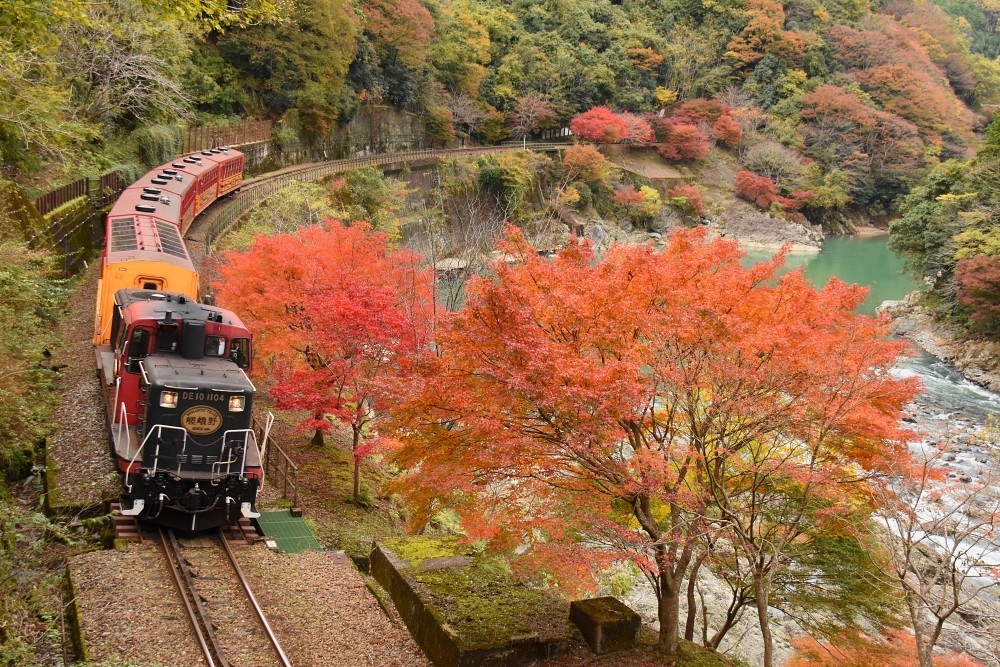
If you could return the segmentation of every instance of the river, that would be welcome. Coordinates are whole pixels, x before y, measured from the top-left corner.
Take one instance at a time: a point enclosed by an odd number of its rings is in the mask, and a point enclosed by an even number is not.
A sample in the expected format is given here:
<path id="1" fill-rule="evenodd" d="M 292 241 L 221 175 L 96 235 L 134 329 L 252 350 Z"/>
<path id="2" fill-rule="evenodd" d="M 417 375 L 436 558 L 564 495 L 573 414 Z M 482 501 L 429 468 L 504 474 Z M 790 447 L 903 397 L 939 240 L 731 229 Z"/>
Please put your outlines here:
<path id="1" fill-rule="evenodd" d="M 818 287 L 823 286 L 833 275 L 848 283 L 856 283 L 870 287 L 870 294 L 857 310 L 871 315 L 883 301 L 902 299 L 908 292 L 920 288 L 919 283 L 903 272 L 903 259 L 887 248 L 887 236 L 870 237 L 828 237 L 820 253 L 795 253 L 788 256 L 786 263 L 788 269 L 804 267 L 804 275 Z M 926 352 L 919 350 L 914 356 L 901 360 L 897 367 L 898 374 L 905 376 L 917 375 L 923 384 L 926 391 L 922 401 L 943 413 L 953 413 L 983 423 L 990 414 L 1000 414 L 1000 396 L 968 381 L 961 374 Z M 747 253 L 745 264 L 752 264 L 769 258 L 772 253 L 762 250 L 753 250 Z"/>

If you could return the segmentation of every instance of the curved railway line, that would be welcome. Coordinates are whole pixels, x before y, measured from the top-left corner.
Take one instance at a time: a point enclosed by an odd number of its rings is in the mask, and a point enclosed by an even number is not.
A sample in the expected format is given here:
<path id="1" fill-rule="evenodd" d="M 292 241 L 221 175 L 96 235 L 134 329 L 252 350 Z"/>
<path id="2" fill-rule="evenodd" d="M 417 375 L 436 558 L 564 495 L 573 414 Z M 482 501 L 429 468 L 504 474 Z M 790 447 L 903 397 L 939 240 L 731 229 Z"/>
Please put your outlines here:
<path id="1" fill-rule="evenodd" d="M 393 169 L 409 163 L 442 158 L 475 156 L 493 153 L 527 150 L 542 152 L 551 152 L 563 150 L 571 144 L 553 142 L 467 148 L 413 150 L 393 153 L 383 153 L 345 159 L 299 165 L 273 172 L 245 181 L 239 192 L 230 199 L 206 212 L 193 227 L 203 231 L 199 238 L 189 232 L 188 238 L 204 243 L 205 255 L 211 254 L 212 245 L 236 226 L 241 219 L 255 206 L 278 192 L 293 180 L 304 182 L 320 180 L 341 173 L 369 166 Z"/>
<path id="2" fill-rule="evenodd" d="M 200 648 L 209 667 L 265 667 L 272 664 L 287 667 L 291 665 L 251 588 L 222 529 L 213 535 L 207 534 L 178 538 L 171 530 L 159 528 L 158 537 Z"/>

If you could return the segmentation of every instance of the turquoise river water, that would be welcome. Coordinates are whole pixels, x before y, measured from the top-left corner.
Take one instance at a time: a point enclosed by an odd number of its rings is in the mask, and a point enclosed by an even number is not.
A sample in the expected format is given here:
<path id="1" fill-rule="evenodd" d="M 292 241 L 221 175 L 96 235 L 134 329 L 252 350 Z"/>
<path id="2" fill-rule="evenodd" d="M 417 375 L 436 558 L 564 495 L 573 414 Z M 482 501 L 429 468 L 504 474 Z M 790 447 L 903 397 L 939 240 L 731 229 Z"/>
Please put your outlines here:
<path id="1" fill-rule="evenodd" d="M 803 266 L 805 276 L 819 288 L 834 276 L 848 283 L 856 283 L 870 287 L 869 295 L 858 311 L 870 314 L 885 300 L 897 300 L 921 286 L 911 277 L 903 273 L 903 259 L 888 249 L 886 235 L 868 238 L 834 237 L 827 238 L 820 253 L 795 253 L 788 256 L 785 266 L 790 269 Z M 921 352 L 901 362 L 896 371 L 902 375 L 917 375 L 924 384 L 927 400 L 944 414 L 955 413 L 983 421 L 989 414 L 1000 414 L 1000 396 L 966 380 L 953 369 L 926 352 Z M 746 263 L 751 264 L 771 257 L 770 251 L 754 250 L 747 253 Z"/>

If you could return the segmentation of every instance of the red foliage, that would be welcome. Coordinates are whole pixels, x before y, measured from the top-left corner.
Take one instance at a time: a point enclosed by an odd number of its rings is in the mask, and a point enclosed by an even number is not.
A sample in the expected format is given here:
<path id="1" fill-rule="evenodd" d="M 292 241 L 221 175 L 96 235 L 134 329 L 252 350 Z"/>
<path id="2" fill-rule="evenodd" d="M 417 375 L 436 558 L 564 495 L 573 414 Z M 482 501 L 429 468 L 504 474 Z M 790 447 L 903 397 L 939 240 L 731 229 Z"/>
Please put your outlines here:
<path id="1" fill-rule="evenodd" d="M 876 641 L 868 637 L 851 634 L 840 637 L 832 643 L 822 642 L 810 637 L 803 637 L 792 642 L 796 652 L 786 664 L 786 667 L 870 667 L 875 664 L 881 667 L 914 667 L 918 665 L 916 642 L 913 636 L 905 632 L 891 629 L 887 633 L 887 641 Z M 934 656 L 934 667 L 985 667 L 965 654 L 948 653 Z"/>
<path id="2" fill-rule="evenodd" d="M 713 135 L 717 141 L 730 147 L 734 147 L 738 145 L 742 138 L 742 129 L 731 114 L 726 114 L 719 117 L 712 128 Z"/>
<path id="3" fill-rule="evenodd" d="M 743 65 L 753 64 L 768 54 L 773 54 L 786 59 L 793 59 L 801 55 L 804 45 L 803 37 L 794 32 L 784 30 L 785 13 L 781 3 L 774 0 L 747 0 L 745 7 L 749 17 L 749 21 L 740 34 L 733 37 L 729 43 L 727 55 Z"/>
<path id="4" fill-rule="evenodd" d="M 696 98 L 683 102 L 672 111 L 668 123 L 693 125 L 702 128 L 710 128 L 715 139 L 724 144 L 731 146 L 737 145 L 742 137 L 742 130 L 733 116 L 733 110 L 722 102 L 701 98 Z"/>
<path id="5" fill-rule="evenodd" d="M 499 250 L 516 261 L 495 263 L 491 275 L 469 281 L 466 305 L 438 327 L 434 349 L 427 351 L 409 397 L 393 406 L 402 446 L 393 453 L 404 474 L 394 484 L 413 504 L 413 520 L 423 522 L 447 504 L 456 507 L 470 541 L 486 537 L 495 548 L 518 547 L 518 559 L 554 574 L 570 573 L 569 586 L 587 586 L 580 573 L 613 559 L 629 559 L 650 575 L 680 579 L 688 568 L 690 550 L 705 537 L 702 517 L 714 501 L 703 476 L 731 475 L 715 479 L 720 488 L 759 470 L 770 488 L 823 489 L 829 513 L 852 505 L 867 484 L 842 484 L 844 467 L 887 472 L 907 456 L 905 432 L 899 427 L 898 412 L 917 389 L 914 379 L 896 379 L 888 371 L 906 344 L 885 339 L 886 321 L 853 314 L 866 290 L 834 279 L 818 292 L 798 271 L 774 277 L 783 258 L 744 269 L 735 242 L 707 240 L 705 229 L 675 231 L 662 253 L 641 245 L 615 245 L 597 258 L 588 243 L 573 240 L 552 259 L 542 257 L 512 228 Z M 798 450 L 756 463 L 761 435 Z M 665 622 L 660 629 L 662 643 L 676 642 L 678 628 Z M 662 612 L 676 613 L 679 599 L 664 595 Z M 650 507 L 665 510 L 652 518 Z M 700 438 L 677 437 L 695 431 Z"/>
<path id="6" fill-rule="evenodd" d="M 981 327 L 989 328 L 1000 319 L 1000 257 L 981 255 L 971 258 L 960 260 L 956 267 L 955 276 L 958 287 L 957 296 L 960 302 L 970 309 L 973 323 Z"/>
<path id="7" fill-rule="evenodd" d="M 673 122 L 697 125 L 704 123 L 710 126 L 716 122 L 720 117 L 727 114 L 731 115 L 731 109 L 719 101 L 702 98 L 695 98 L 682 103 L 671 111 L 670 118 Z"/>
<path id="8" fill-rule="evenodd" d="M 925 137 L 938 135 L 948 128 L 948 122 L 957 110 L 958 103 L 948 88 L 935 82 L 928 73 L 917 71 L 907 64 L 894 63 L 877 66 L 865 71 L 854 73 L 855 77 L 867 92 L 880 103 L 884 111 L 895 114 L 915 124 Z"/>
<path id="9" fill-rule="evenodd" d="M 626 143 L 639 144 L 650 144 L 654 139 L 654 134 L 650 123 L 644 118 L 631 113 L 626 112 L 619 115 L 626 124 L 626 134 L 624 138 Z"/>
<path id="10" fill-rule="evenodd" d="M 661 127 L 660 139 L 662 143 L 658 144 L 656 150 L 661 157 L 670 160 L 703 159 L 708 153 L 708 138 L 695 125 L 679 123 L 665 123 Z"/>
<path id="11" fill-rule="evenodd" d="M 574 135 L 583 140 L 599 143 L 616 143 L 625 139 L 628 135 L 628 123 L 606 107 L 599 106 L 577 115 L 570 121 L 570 127 Z"/>
<path id="12" fill-rule="evenodd" d="M 631 184 L 627 184 L 615 190 L 614 198 L 617 203 L 624 205 L 631 205 L 642 204 L 645 200 L 643 194 L 639 191 Z"/>
<path id="13" fill-rule="evenodd" d="M 428 9 L 418 0 L 363 0 L 360 5 L 360 9 L 365 18 L 366 29 L 383 49 L 392 48 L 396 50 L 400 59 L 408 68 L 420 68 L 426 60 L 434 28 L 434 21 Z"/>
<path id="14" fill-rule="evenodd" d="M 735 185 L 737 195 L 761 208 L 766 210 L 776 203 L 785 211 L 797 211 L 804 203 L 816 197 L 812 190 L 796 190 L 788 197 L 778 194 L 777 184 L 773 180 L 742 169 L 737 175 Z"/>
<path id="15" fill-rule="evenodd" d="M 826 30 L 826 36 L 837 50 L 836 59 L 850 69 L 866 70 L 874 66 L 885 64 L 892 61 L 895 51 L 892 41 L 884 31 L 878 30 L 861 30 L 842 24 L 835 24 Z"/>
<path id="16" fill-rule="evenodd" d="M 865 105 L 857 95 L 838 86 L 822 85 L 802 96 L 803 133 L 807 148 L 817 156 L 834 157 L 841 167 L 855 174 L 881 174 L 886 171 L 911 172 L 919 166 L 921 159 L 921 145 L 917 130 L 913 125 L 894 115 Z"/>
<path id="17" fill-rule="evenodd" d="M 775 181 L 746 170 L 742 170 L 737 173 L 735 185 L 736 195 L 763 209 L 769 209 L 772 203 L 776 202 L 780 199 Z"/>
<path id="18" fill-rule="evenodd" d="M 673 187 L 668 190 L 667 195 L 670 199 L 683 199 L 685 202 L 682 208 L 683 212 L 688 215 L 699 216 L 704 213 L 704 204 L 701 190 L 695 185 L 689 185 L 685 184 Z"/>
<path id="19" fill-rule="evenodd" d="M 373 232 L 363 223 L 347 227 L 331 220 L 326 226 L 309 227 L 292 234 L 258 237 L 246 253 L 226 253 L 218 282 L 214 284 L 220 302 L 238 311 L 254 332 L 258 359 L 265 359 L 266 369 L 274 383 L 270 391 L 278 408 L 308 411 L 301 426 L 322 432 L 331 429 L 328 414 L 353 429 L 355 462 L 364 456 L 371 446 L 361 438 L 363 428 L 377 416 L 395 387 L 397 375 L 405 361 L 427 344 L 432 320 L 432 274 L 421 267 L 420 257 L 408 251 L 391 251 L 384 234 Z M 355 476 L 355 493 L 359 491 L 359 478 Z"/>

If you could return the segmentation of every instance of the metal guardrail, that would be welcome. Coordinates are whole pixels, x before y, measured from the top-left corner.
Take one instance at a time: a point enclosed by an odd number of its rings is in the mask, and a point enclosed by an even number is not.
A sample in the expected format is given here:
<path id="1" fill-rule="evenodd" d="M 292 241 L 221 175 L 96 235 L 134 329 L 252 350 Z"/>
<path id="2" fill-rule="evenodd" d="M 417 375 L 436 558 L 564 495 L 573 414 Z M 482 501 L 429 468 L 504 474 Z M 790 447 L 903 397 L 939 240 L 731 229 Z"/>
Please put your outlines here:
<path id="1" fill-rule="evenodd" d="M 452 157 L 471 156 L 522 150 L 550 152 L 563 150 L 572 144 L 552 142 L 548 143 L 527 143 L 499 146 L 441 149 L 427 149 L 379 154 L 329 161 L 296 169 L 246 186 L 234 199 L 211 223 L 204 239 L 206 255 L 210 255 L 214 244 L 227 233 L 233 230 L 254 207 L 283 189 L 293 181 L 308 182 L 320 180 L 344 172 L 368 166 L 391 168 L 417 161 Z"/>
<path id="2" fill-rule="evenodd" d="M 293 507 L 298 506 L 298 467 L 291 459 L 282 447 L 277 442 L 273 433 L 268 433 L 263 464 L 266 480 L 270 480 L 270 483 L 282 489 L 282 497 L 290 500 Z M 253 423 L 259 442 L 264 442 L 266 426 L 259 417 L 255 415 Z"/>

